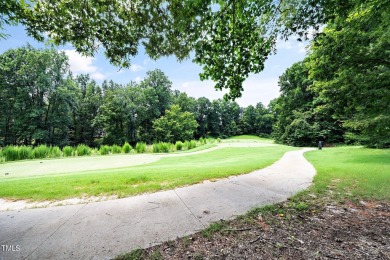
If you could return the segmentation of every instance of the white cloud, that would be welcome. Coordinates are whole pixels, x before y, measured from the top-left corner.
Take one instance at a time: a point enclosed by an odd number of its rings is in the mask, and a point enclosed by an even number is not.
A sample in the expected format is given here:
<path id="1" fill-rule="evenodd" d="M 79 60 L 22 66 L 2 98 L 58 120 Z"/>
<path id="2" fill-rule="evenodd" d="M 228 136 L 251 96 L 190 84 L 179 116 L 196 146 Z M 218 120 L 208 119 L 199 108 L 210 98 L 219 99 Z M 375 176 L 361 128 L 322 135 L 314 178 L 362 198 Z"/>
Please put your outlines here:
<path id="1" fill-rule="evenodd" d="M 213 81 L 209 80 L 203 81 L 197 80 L 193 80 L 191 81 L 185 81 L 177 82 L 173 81 L 173 88 L 186 93 L 190 96 L 195 98 L 206 97 L 211 100 L 222 98 L 225 93 L 227 93 L 226 89 L 223 91 L 219 91 L 214 88 L 215 83 Z"/>
<path id="2" fill-rule="evenodd" d="M 140 65 L 136 64 L 133 64 L 130 66 L 130 70 L 133 72 L 137 72 L 141 70 L 144 70 L 144 67 Z"/>
<path id="3" fill-rule="evenodd" d="M 152 60 L 148 58 L 143 60 L 143 65 L 147 65 L 148 63 L 152 62 Z"/>
<path id="4" fill-rule="evenodd" d="M 279 49 L 291 49 L 292 47 L 292 45 L 291 40 L 286 41 L 279 39 L 278 39 L 276 43 L 276 48 Z"/>
<path id="5" fill-rule="evenodd" d="M 260 75 L 250 75 L 248 79 L 242 84 L 244 89 L 243 94 L 241 98 L 236 100 L 239 105 L 245 107 L 249 105 L 255 105 L 259 102 L 266 106 L 268 105 L 271 100 L 276 98 L 280 95 L 278 83 L 278 77 L 272 78 L 264 78 Z"/>
<path id="6" fill-rule="evenodd" d="M 90 74 L 91 78 L 97 80 L 104 80 L 106 77 L 107 76 L 99 72 L 95 72 L 95 73 Z"/>
<path id="7" fill-rule="evenodd" d="M 99 71 L 98 67 L 94 66 L 93 64 L 96 58 L 92 57 L 83 56 L 77 52 L 73 49 L 74 50 L 61 50 L 68 56 L 70 69 L 72 71 L 74 75 L 77 75 L 85 73 L 86 74 L 90 74 L 91 78 L 95 79 L 96 80 L 102 80 L 106 78 L 106 77 L 107 76 L 100 72 Z"/>
<path id="8" fill-rule="evenodd" d="M 138 75 L 135 79 L 135 82 L 139 83 L 140 82 L 144 79 L 143 78 L 139 76 Z"/>
<path id="9" fill-rule="evenodd" d="M 273 78 L 263 78 L 259 75 L 250 75 L 248 79 L 243 83 L 244 90 L 241 98 L 236 99 L 236 101 L 240 106 L 245 107 L 251 105 L 255 105 L 260 102 L 264 105 L 267 106 L 272 99 L 276 98 L 280 95 L 279 90 L 277 77 Z M 173 88 L 187 93 L 189 96 L 197 98 L 201 97 L 205 97 L 210 100 L 214 100 L 219 98 L 223 98 L 223 94 L 228 93 L 228 90 L 219 91 L 214 88 L 215 83 L 209 80 L 205 81 L 195 80 L 193 81 L 187 81 L 174 83 Z"/>

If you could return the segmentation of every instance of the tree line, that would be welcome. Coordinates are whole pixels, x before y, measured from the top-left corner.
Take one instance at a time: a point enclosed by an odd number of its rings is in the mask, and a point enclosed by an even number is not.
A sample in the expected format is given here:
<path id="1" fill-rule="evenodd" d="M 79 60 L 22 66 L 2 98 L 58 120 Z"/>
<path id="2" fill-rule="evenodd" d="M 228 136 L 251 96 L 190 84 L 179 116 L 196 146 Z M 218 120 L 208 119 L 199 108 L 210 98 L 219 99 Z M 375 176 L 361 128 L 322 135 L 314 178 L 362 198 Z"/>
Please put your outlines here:
<path id="1" fill-rule="evenodd" d="M 335 17 L 311 43 L 310 52 L 304 60 L 295 64 L 284 72 L 279 81 L 281 96 L 270 103 L 276 116 L 273 135 L 277 142 L 293 145 L 314 145 L 321 139 L 329 143 L 359 143 L 370 147 L 385 148 L 390 148 L 390 40 L 390 6 L 387 1 L 382 1 L 383 5 L 379 9 L 376 1 L 368 1 L 352 7 L 345 17 Z"/>
<path id="2" fill-rule="evenodd" d="M 146 73 L 146 78 L 139 83 L 118 84 L 112 81 L 105 81 L 100 85 L 87 75 L 73 76 L 69 69 L 66 55 L 53 49 L 36 49 L 28 45 L 24 47 L 9 50 L 0 55 L 0 145 L 31 145 L 36 146 L 43 144 L 63 147 L 68 145 L 75 146 L 83 144 L 93 147 L 104 145 L 122 145 L 127 142 L 134 144 L 138 142 L 150 143 L 159 141 L 166 142 L 184 141 L 204 137 L 226 137 L 239 134 L 271 135 L 274 115 L 269 109 L 260 103 L 242 109 L 236 102 L 220 99 L 212 101 L 204 97 L 196 99 L 183 92 L 172 89 L 172 83 L 162 71 L 157 69 Z"/>

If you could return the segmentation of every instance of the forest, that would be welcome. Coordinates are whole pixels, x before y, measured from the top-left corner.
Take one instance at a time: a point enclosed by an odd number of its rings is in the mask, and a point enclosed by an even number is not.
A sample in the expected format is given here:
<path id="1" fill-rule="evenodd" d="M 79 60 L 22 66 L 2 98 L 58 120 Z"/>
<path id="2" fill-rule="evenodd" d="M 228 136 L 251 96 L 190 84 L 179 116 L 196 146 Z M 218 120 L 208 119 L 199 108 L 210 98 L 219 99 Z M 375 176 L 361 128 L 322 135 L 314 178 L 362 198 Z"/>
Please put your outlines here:
<path id="1" fill-rule="evenodd" d="M 390 148 L 390 0 L 278 1 L 265 1 L 261 4 L 253 1 L 192 1 L 179 3 L 175 1 L 157 2 L 142 1 L 142 5 L 128 10 L 120 0 L 115 6 L 105 2 L 78 3 L 38 1 L 37 5 L 8 0 L 0 5 L 0 25 L 21 23 L 26 26 L 27 32 L 37 40 L 44 41 L 43 32 L 47 32 L 51 42 L 58 45 L 70 42 L 81 54 L 92 55 L 97 52 L 96 43 L 113 65 L 130 67 L 130 58 L 136 55 L 141 43 L 152 60 L 173 54 L 179 61 L 189 57 L 191 51 L 195 52 L 194 62 L 202 67 L 201 80 L 210 79 L 216 83 L 215 89 L 229 89 L 223 100 L 195 99 L 173 89 L 170 81 L 161 70 L 149 71 L 143 82 L 121 85 L 111 81 L 100 86 L 86 75 L 71 76 L 65 55 L 52 50 L 36 50 L 29 46 L 4 52 L 0 57 L 0 145 L 35 145 L 44 144 L 61 146 L 83 144 L 94 146 L 109 144 L 181 140 L 211 136 L 224 138 L 236 134 L 253 134 L 273 137 L 276 142 L 296 146 L 314 146 L 321 140 L 328 144 L 361 144 L 369 147 Z M 313 36 L 305 59 L 289 68 L 279 78 L 280 96 L 265 107 L 261 103 L 241 109 L 234 99 L 240 97 L 243 90 L 242 84 L 250 73 L 258 73 L 264 69 L 265 60 L 276 51 L 277 38 L 285 40 L 294 38 L 299 41 L 307 40 L 311 31 Z M 159 10 L 150 16 L 150 10 Z M 0 32 L 0 38 L 6 36 Z"/>
<path id="2" fill-rule="evenodd" d="M 211 101 L 205 97 L 195 99 L 182 92 L 172 89 L 172 84 L 161 70 L 148 71 L 144 80 L 139 83 L 132 82 L 122 85 L 108 80 L 99 85 L 87 75 L 73 76 L 69 69 L 66 55 L 51 49 L 35 49 L 28 45 L 21 48 L 9 50 L 0 55 L 0 145 L 38 145 L 43 144 L 63 147 L 69 145 L 85 144 L 92 147 L 103 145 L 122 145 L 127 142 L 133 145 L 139 142 L 171 142 L 198 139 L 202 137 L 218 137 L 223 138 L 238 134 L 252 134 L 269 136 L 272 130 L 273 114 L 259 102 L 256 106 L 241 107 L 235 102 L 222 99 Z"/>
<path id="3" fill-rule="evenodd" d="M 376 148 L 390 148 L 390 19 L 389 4 L 380 8 L 372 0 L 364 4 L 358 5 L 348 13 L 347 18 L 341 17 L 334 18 L 312 42 L 308 54 L 304 60 L 293 65 L 280 78 L 279 83 L 281 96 L 272 102 L 271 106 L 276 116 L 276 120 L 273 130 L 273 135 L 277 142 L 299 146 L 312 144 L 321 139 L 329 143 L 356 143 Z"/>

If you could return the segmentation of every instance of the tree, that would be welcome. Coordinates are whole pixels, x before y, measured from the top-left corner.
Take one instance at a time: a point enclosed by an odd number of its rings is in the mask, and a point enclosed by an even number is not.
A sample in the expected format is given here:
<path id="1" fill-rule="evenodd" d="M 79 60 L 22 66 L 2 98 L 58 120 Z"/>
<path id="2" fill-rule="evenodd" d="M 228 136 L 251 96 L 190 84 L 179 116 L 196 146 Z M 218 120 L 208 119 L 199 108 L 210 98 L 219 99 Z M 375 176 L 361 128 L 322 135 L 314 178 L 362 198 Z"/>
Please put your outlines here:
<path id="1" fill-rule="evenodd" d="M 287 69 L 284 74 L 280 77 L 279 82 L 281 96 L 272 102 L 272 108 L 276 116 L 276 121 L 273 127 L 273 136 L 277 142 L 283 143 L 296 146 L 310 146 L 315 145 L 320 140 L 324 140 L 331 143 L 344 141 L 342 136 L 344 132 L 337 120 L 332 117 L 333 113 L 332 109 L 324 110 L 324 100 L 320 98 L 318 94 L 312 88 L 313 81 L 309 77 L 309 70 L 306 65 L 307 59 L 302 62 L 297 62 Z"/>
<path id="2" fill-rule="evenodd" d="M 168 110 L 166 110 L 165 115 L 157 119 L 153 123 L 153 128 L 157 141 L 170 142 L 172 143 L 179 140 L 183 141 L 192 139 L 197 127 L 198 126 L 193 114 L 189 112 L 182 112 L 179 106 L 174 105 Z"/>
<path id="3" fill-rule="evenodd" d="M 389 5 L 389 0 L 280 0 L 248 1 L 190 0 L 186 1 L 170 0 L 151 1 L 147 0 L 133 1 L 112 0 L 108 1 L 69 1 L 65 0 L 51 1 L 38 0 L 32 5 L 20 4 L 16 1 L 6 0 L 7 11 L 0 14 L 7 22 L 13 15 L 25 25 L 30 35 L 39 40 L 44 40 L 43 32 L 47 34 L 55 44 L 72 43 L 78 51 L 91 56 L 103 47 L 107 56 L 113 64 L 126 67 L 130 66 L 130 58 L 138 53 L 138 48 L 141 43 L 150 57 L 156 59 L 162 56 L 174 55 L 180 60 L 188 58 L 192 50 L 196 52 L 194 61 L 203 66 L 203 71 L 200 75 L 200 79 L 211 79 L 217 82 L 215 88 L 220 89 L 226 88 L 231 91 L 225 97 L 234 99 L 241 96 L 243 82 L 250 73 L 258 73 L 263 69 L 266 58 L 274 51 L 277 37 L 287 38 L 292 34 L 298 34 L 302 39 L 313 26 L 316 30 L 322 24 L 331 21 L 337 16 L 344 17 L 354 7 L 369 1 L 376 10 Z"/>
<path id="4" fill-rule="evenodd" d="M 102 91 L 95 81 L 90 79 L 89 75 L 85 75 L 81 74 L 76 77 L 74 81 L 76 85 L 74 92 L 76 97 L 76 103 L 73 110 L 71 114 L 72 122 L 72 131 L 73 135 L 71 137 L 72 144 L 77 144 L 81 143 L 86 144 L 90 146 L 97 146 L 95 139 L 99 137 L 101 131 L 95 121 L 102 103 L 103 97 Z"/>
<path id="5" fill-rule="evenodd" d="M 347 19 L 337 18 L 324 29 L 324 33 L 312 44 L 312 51 L 308 64 L 311 78 L 314 82 L 314 89 L 324 101 L 322 109 L 334 111 L 333 116 L 338 119 L 349 132 L 347 137 L 354 136 L 357 141 L 372 147 L 390 147 L 390 91 L 389 87 L 390 77 L 390 52 L 390 7 L 387 1 L 383 1 L 379 9 L 376 1 L 367 1 L 367 3 L 356 7 L 348 14 Z"/>
<path id="6" fill-rule="evenodd" d="M 7 51 L 0 56 L 0 112 L 0 135 L 3 145 L 12 144 L 38 144 L 43 143 L 61 145 L 67 144 L 68 140 L 68 128 L 70 124 L 68 117 L 68 113 L 72 102 L 70 93 L 71 83 L 69 79 L 69 73 L 66 54 L 51 50 L 37 50 L 28 45 L 25 47 Z"/>

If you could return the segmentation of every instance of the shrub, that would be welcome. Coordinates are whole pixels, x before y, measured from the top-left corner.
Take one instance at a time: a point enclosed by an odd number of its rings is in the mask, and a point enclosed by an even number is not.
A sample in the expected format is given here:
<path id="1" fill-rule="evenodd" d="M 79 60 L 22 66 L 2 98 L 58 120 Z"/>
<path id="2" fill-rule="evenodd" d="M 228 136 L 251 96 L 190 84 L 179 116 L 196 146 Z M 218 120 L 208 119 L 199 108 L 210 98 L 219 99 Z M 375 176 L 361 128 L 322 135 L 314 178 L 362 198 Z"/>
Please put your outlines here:
<path id="1" fill-rule="evenodd" d="M 197 145 L 196 141 L 195 140 L 191 140 L 189 143 L 189 149 L 192 149 L 196 147 Z"/>
<path id="2" fill-rule="evenodd" d="M 184 149 L 187 150 L 188 150 L 190 145 L 189 142 L 190 141 L 185 141 L 183 145 Z"/>
<path id="3" fill-rule="evenodd" d="M 47 158 L 50 152 L 50 148 L 45 145 L 39 145 L 33 149 L 33 158 L 38 159 Z"/>
<path id="4" fill-rule="evenodd" d="M 91 154 L 93 155 L 97 155 L 100 154 L 99 151 L 100 150 L 96 148 L 92 148 L 91 150 Z"/>
<path id="5" fill-rule="evenodd" d="M 207 139 L 202 137 L 199 139 L 200 144 L 204 145 L 205 144 L 207 143 Z"/>
<path id="6" fill-rule="evenodd" d="M 74 156 L 74 149 L 70 146 L 66 146 L 62 148 L 62 150 L 63 156 L 68 157 L 72 156 L 73 154 Z"/>
<path id="7" fill-rule="evenodd" d="M 217 142 L 220 143 L 221 143 L 221 139 L 219 138 L 217 138 Z"/>
<path id="8" fill-rule="evenodd" d="M 33 150 L 31 146 L 21 146 L 17 148 L 18 152 L 18 160 L 31 159 L 33 156 Z"/>
<path id="9" fill-rule="evenodd" d="M 183 149 L 183 143 L 181 141 L 177 141 L 175 145 L 177 151 L 179 151 Z"/>
<path id="10" fill-rule="evenodd" d="M 91 148 L 83 144 L 79 144 L 76 149 L 78 157 L 79 156 L 83 156 L 90 155 L 91 153 Z"/>
<path id="11" fill-rule="evenodd" d="M 114 154 L 118 154 L 122 152 L 122 147 L 121 147 L 117 145 L 112 145 L 111 150 L 112 153 Z"/>
<path id="12" fill-rule="evenodd" d="M 100 155 L 106 155 L 110 153 L 110 147 L 106 145 L 101 145 L 99 151 Z"/>
<path id="13" fill-rule="evenodd" d="M 54 147 L 50 147 L 50 151 L 49 153 L 50 157 L 55 158 L 61 157 L 61 151 L 59 147 L 57 146 L 52 146 Z"/>
<path id="14" fill-rule="evenodd" d="M 171 149 L 171 145 L 170 143 L 160 142 L 158 143 L 153 144 L 153 153 L 169 153 Z"/>
<path id="15" fill-rule="evenodd" d="M 14 146 L 6 146 L 3 151 L 3 154 L 5 161 L 13 161 L 18 160 L 18 147 Z"/>
<path id="16" fill-rule="evenodd" d="M 132 151 L 132 146 L 127 142 L 123 145 L 122 150 L 124 153 L 130 153 L 131 149 Z"/>
<path id="17" fill-rule="evenodd" d="M 140 143 L 137 143 L 135 149 L 137 153 L 144 153 L 146 150 L 146 143 L 142 142 L 138 142 Z"/>

